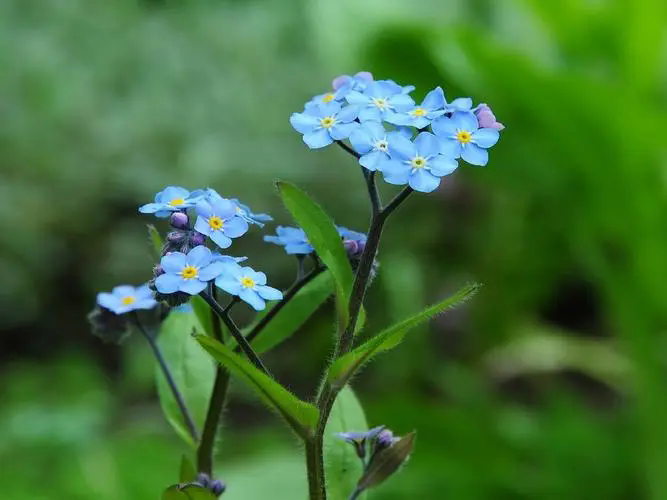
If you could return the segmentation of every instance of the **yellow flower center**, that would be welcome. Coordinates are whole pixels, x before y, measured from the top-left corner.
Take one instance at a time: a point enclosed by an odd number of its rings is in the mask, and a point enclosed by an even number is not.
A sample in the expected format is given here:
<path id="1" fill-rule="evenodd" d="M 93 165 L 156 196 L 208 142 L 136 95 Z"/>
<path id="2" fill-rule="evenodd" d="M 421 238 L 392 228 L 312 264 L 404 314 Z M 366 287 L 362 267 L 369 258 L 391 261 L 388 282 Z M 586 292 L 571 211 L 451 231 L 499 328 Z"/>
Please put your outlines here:
<path id="1" fill-rule="evenodd" d="M 388 147 L 388 141 L 385 139 L 381 139 L 383 140 L 378 140 L 375 144 L 375 148 L 381 151 L 387 151 Z"/>
<path id="2" fill-rule="evenodd" d="M 192 266 L 186 266 L 181 270 L 180 274 L 183 279 L 192 279 L 197 277 L 198 275 L 198 270 L 196 267 Z"/>
<path id="3" fill-rule="evenodd" d="M 224 222 L 220 217 L 216 216 L 211 216 L 208 221 L 209 225 L 212 229 L 217 230 L 221 229 L 224 225 Z"/>
<path id="4" fill-rule="evenodd" d="M 332 127 L 335 123 L 335 119 L 333 116 L 329 116 L 320 119 L 320 123 L 323 128 L 328 128 Z"/>
<path id="5" fill-rule="evenodd" d="M 169 205 L 173 206 L 177 206 L 182 205 L 185 203 L 185 199 L 183 198 L 173 198 L 169 203 Z"/>
<path id="6" fill-rule="evenodd" d="M 472 136 L 470 132 L 463 130 L 459 130 L 457 133 L 456 137 L 458 141 L 464 144 L 468 143 L 472 140 Z"/>
<path id="7" fill-rule="evenodd" d="M 127 306 L 132 304 L 136 302 L 136 298 L 133 296 L 126 296 L 121 299 L 121 304 L 125 306 Z"/>
<path id="8" fill-rule="evenodd" d="M 373 98 L 372 101 L 375 106 L 380 109 L 384 109 L 388 108 L 388 103 L 386 99 L 384 98 Z"/>
<path id="9" fill-rule="evenodd" d="M 333 93 L 328 93 L 324 95 L 323 94 L 322 100 L 324 103 L 328 103 L 335 99 L 335 95 Z"/>
<path id="10" fill-rule="evenodd" d="M 241 285 L 245 288 L 251 288 L 255 286 L 255 282 L 252 278 L 245 276 L 241 278 Z"/>
<path id="11" fill-rule="evenodd" d="M 427 111 L 425 109 L 421 108 L 417 108 L 412 111 L 412 114 L 417 117 L 422 117 L 426 115 L 427 113 Z"/>
<path id="12" fill-rule="evenodd" d="M 414 156 L 416 157 L 412 158 L 411 163 L 412 167 L 415 168 L 419 169 L 425 167 L 427 163 L 426 158 L 425 158 L 421 156 Z"/>

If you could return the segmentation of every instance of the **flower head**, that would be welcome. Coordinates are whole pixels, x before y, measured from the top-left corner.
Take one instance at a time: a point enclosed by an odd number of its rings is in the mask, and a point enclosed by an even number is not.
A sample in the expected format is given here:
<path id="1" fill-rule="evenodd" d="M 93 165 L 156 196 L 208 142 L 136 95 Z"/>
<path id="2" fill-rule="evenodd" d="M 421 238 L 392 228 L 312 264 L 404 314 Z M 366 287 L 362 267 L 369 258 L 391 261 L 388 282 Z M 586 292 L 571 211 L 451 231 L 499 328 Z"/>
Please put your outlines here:
<path id="1" fill-rule="evenodd" d="M 490 128 L 495 129 L 499 131 L 504 129 L 505 127 L 503 124 L 497 121 L 495 116 L 490 107 L 484 103 L 480 103 L 474 110 L 475 116 L 477 117 L 480 128 Z"/>
<path id="2" fill-rule="evenodd" d="M 382 124 L 376 121 L 366 121 L 361 124 L 350 136 L 349 140 L 356 152 L 361 155 L 359 162 L 362 166 L 371 171 L 377 170 L 381 170 L 381 164 L 389 159 L 389 144 L 393 136 L 397 135 L 402 135 L 407 138 L 411 137 L 412 132 L 408 129 L 402 127 L 394 131 L 387 132 Z"/>
<path id="3" fill-rule="evenodd" d="M 279 245 L 284 246 L 287 254 L 301 254 L 306 255 L 311 253 L 315 250 L 310 243 L 306 234 L 302 229 L 291 227 L 277 226 L 276 231 L 277 236 L 268 235 L 264 236 L 264 241 Z"/>
<path id="4" fill-rule="evenodd" d="M 198 190 L 190 192 L 184 188 L 176 186 L 169 186 L 155 195 L 154 202 L 143 205 L 139 208 L 139 212 L 143 213 L 154 214 L 158 217 L 163 218 L 168 217 L 172 212 L 181 211 L 194 206 L 204 193 L 202 190 Z"/>
<path id="5" fill-rule="evenodd" d="M 234 257 L 220 254 L 219 252 L 212 252 L 211 262 L 234 263 L 242 262 L 248 259 L 246 257 Z"/>
<path id="6" fill-rule="evenodd" d="M 273 219 L 270 215 L 262 213 L 256 213 L 252 212 L 250 208 L 246 205 L 241 203 L 238 199 L 230 199 L 236 206 L 237 215 L 246 220 L 246 222 L 257 225 L 263 227 L 265 222 L 273 221 Z"/>
<path id="7" fill-rule="evenodd" d="M 367 443 L 375 438 L 386 426 L 379 426 L 364 432 L 347 432 L 337 433 L 336 437 L 342 439 L 346 442 L 353 445 L 359 458 L 364 459 L 367 453 Z"/>
<path id="8" fill-rule="evenodd" d="M 458 98 L 454 99 L 451 103 L 447 103 L 446 98 L 444 105 L 446 112 L 451 113 L 459 111 L 460 112 L 470 111 L 472 107 L 472 99 L 467 97 L 465 98 Z"/>
<path id="9" fill-rule="evenodd" d="M 354 120 L 358 117 L 359 107 L 355 106 L 342 107 L 339 102 L 332 101 L 325 104 L 317 105 L 305 109 L 303 113 L 293 113 L 289 121 L 297 131 L 303 134 L 303 141 L 312 149 L 322 148 L 330 144 L 335 140 L 341 140 L 347 138 L 358 125 Z"/>
<path id="10" fill-rule="evenodd" d="M 369 72 L 363 71 L 357 73 L 353 76 L 347 75 L 341 75 L 335 78 L 332 82 L 332 89 L 337 90 L 342 89 L 362 91 L 373 81 L 373 75 Z"/>
<path id="11" fill-rule="evenodd" d="M 390 148 L 390 154 L 391 160 L 382 165 L 382 170 L 385 181 L 392 184 L 409 184 L 413 189 L 423 192 L 430 192 L 436 189 L 440 183 L 440 178 L 453 172 L 458 166 L 456 160 L 441 154 L 441 145 L 437 137 L 428 132 L 422 132 L 412 141 L 400 136 L 393 138 Z"/>
<path id="12" fill-rule="evenodd" d="M 230 200 L 222 198 L 213 198 L 209 197 L 208 200 L 202 200 L 197 203 L 196 208 L 198 216 L 194 227 L 196 231 L 211 238 L 220 248 L 228 248 L 232 242 L 232 238 L 236 238 L 241 236 L 247 232 L 248 228 L 248 224 L 245 219 L 238 215 L 237 205 Z"/>
<path id="13" fill-rule="evenodd" d="M 101 307 L 113 312 L 118 315 L 126 313 L 134 310 L 145 309 L 151 309 L 157 305 L 157 301 L 153 298 L 153 293 L 147 285 L 136 287 L 128 285 L 122 285 L 114 288 L 110 294 L 105 292 L 97 294 L 97 304 Z"/>
<path id="14" fill-rule="evenodd" d="M 221 274 L 215 279 L 215 285 L 230 294 L 238 297 L 250 305 L 256 310 L 263 310 L 266 304 L 264 300 L 278 300 L 282 299 L 282 292 L 266 285 L 266 274 L 254 271 L 251 267 L 243 267 L 235 263 L 226 263 Z"/>
<path id="15" fill-rule="evenodd" d="M 155 288 L 162 294 L 169 294 L 181 292 L 191 295 L 196 295 L 205 289 L 208 282 L 219 276 L 226 264 L 222 262 L 213 262 L 213 254 L 207 247 L 200 245 L 190 250 L 187 255 L 180 252 L 173 252 L 163 256 L 160 262 L 160 267 L 164 273 L 159 275 L 155 280 Z"/>
<path id="16" fill-rule="evenodd" d="M 389 122 L 398 125 L 412 126 L 421 129 L 426 127 L 436 118 L 444 114 L 446 103 L 444 93 L 441 87 L 437 87 L 428 93 L 421 104 L 401 112 L 391 114 L 385 119 Z"/>
<path id="17" fill-rule="evenodd" d="M 477 117 L 471 112 L 456 112 L 450 117 L 443 116 L 433 121 L 432 130 L 441 141 L 441 153 L 451 158 L 461 158 L 470 164 L 484 166 L 488 161 L 488 148 L 494 145 L 499 140 L 499 132 L 494 128 L 480 128 Z"/>
<path id="18" fill-rule="evenodd" d="M 402 112 L 408 110 L 415 104 L 413 99 L 405 92 L 403 87 L 389 80 L 371 82 L 363 92 L 355 91 L 350 91 L 346 96 L 346 100 L 352 105 L 356 105 L 361 107 L 358 117 L 361 122 L 371 120 L 379 122 L 383 120 L 397 112 Z"/>

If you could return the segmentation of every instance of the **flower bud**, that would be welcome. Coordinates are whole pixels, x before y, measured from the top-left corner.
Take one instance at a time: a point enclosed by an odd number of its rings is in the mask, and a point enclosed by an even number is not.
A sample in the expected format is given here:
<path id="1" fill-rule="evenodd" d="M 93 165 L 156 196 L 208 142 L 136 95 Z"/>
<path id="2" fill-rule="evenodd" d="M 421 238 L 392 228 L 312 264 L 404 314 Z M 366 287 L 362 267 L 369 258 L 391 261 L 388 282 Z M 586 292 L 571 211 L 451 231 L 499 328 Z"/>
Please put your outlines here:
<path id="1" fill-rule="evenodd" d="M 92 333 L 106 342 L 120 344 L 130 333 L 129 325 L 127 321 L 126 315 L 118 315 L 105 308 L 96 307 L 88 314 L 87 318 L 91 326 Z"/>
<path id="2" fill-rule="evenodd" d="M 226 485 L 223 481 L 219 480 L 216 479 L 211 481 L 208 488 L 216 497 L 220 496 L 226 489 Z"/>
<path id="3" fill-rule="evenodd" d="M 192 231 L 190 235 L 190 243 L 192 247 L 202 245 L 204 244 L 206 240 L 206 236 L 196 231 Z"/>
<path id="4" fill-rule="evenodd" d="M 484 103 L 482 103 L 477 107 L 475 111 L 475 115 L 478 120 L 480 128 L 492 128 L 500 131 L 506 127 L 501 123 L 497 122 L 496 118 L 492 111 L 490 107 Z"/>
<path id="5" fill-rule="evenodd" d="M 197 476 L 195 482 L 203 487 L 208 488 L 209 488 L 210 483 L 210 479 L 208 475 L 206 473 L 200 472 Z"/>
<path id="6" fill-rule="evenodd" d="M 183 241 L 187 236 L 187 232 L 181 231 L 172 231 L 167 234 L 167 238 L 168 242 L 173 243 L 178 243 Z"/>
<path id="7" fill-rule="evenodd" d="M 172 214 L 170 218 L 170 225 L 176 229 L 189 229 L 189 220 L 188 216 L 185 212 L 177 211 Z"/>

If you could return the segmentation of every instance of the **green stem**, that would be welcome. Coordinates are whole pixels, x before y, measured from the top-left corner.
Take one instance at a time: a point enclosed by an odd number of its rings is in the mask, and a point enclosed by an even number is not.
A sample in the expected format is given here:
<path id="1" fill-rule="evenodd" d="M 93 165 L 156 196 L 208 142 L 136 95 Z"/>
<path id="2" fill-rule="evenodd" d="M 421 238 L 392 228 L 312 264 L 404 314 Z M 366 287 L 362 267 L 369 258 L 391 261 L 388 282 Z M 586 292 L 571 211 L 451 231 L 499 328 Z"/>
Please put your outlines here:
<path id="1" fill-rule="evenodd" d="M 305 449 L 308 475 L 309 497 L 310 500 L 326 500 L 326 494 L 324 468 L 322 457 L 322 451 L 323 447 L 322 436 L 312 436 L 305 441 Z"/>

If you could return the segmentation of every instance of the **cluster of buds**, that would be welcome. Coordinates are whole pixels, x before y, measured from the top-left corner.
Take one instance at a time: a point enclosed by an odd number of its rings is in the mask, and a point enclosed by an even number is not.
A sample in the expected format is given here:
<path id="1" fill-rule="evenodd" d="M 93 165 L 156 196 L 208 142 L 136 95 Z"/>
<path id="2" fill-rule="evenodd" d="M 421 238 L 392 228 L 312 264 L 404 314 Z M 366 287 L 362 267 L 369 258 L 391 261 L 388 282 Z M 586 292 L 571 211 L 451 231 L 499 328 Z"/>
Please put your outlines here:
<path id="1" fill-rule="evenodd" d="M 214 495 L 218 497 L 224 493 L 226 489 L 226 485 L 223 481 L 209 477 L 206 473 L 199 473 L 195 480 L 192 484 L 200 486 L 207 489 Z"/>

